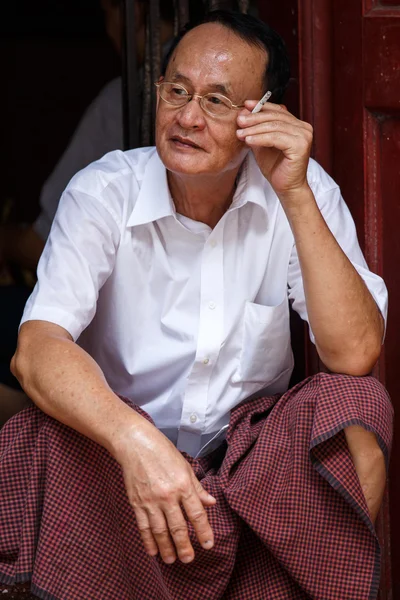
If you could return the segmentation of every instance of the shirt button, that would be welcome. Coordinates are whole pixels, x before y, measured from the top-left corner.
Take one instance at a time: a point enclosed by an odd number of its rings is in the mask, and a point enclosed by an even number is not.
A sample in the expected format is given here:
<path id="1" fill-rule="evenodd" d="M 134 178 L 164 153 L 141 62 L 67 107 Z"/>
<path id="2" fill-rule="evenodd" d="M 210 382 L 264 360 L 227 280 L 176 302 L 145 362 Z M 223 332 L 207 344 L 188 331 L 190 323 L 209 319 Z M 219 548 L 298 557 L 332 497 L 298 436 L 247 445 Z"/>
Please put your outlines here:
<path id="1" fill-rule="evenodd" d="M 211 303 L 210 301 L 208 305 L 209 309 L 211 309 L 212 310 L 216 308 L 216 306 L 215 302 L 211 301 Z"/>
<path id="2" fill-rule="evenodd" d="M 206 358 L 203 360 L 203 364 L 206 365 L 209 363 L 209 358 Z"/>
<path id="3" fill-rule="evenodd" d="M 232 377 L 232 382 L 234 383 L 238 383 L 240 381 L 240 377 L 239 374 L 234 374 Z"/>
<path id="4" fill-rule="evenodd" d="M 211 248 L 215 248 L 217 244 L 218 243 L 214 240 L 211 240 L 210 242 L 210 246 Z"/>
<path id="5" fill-rule="evenodd" d="M 191 414 L 190 417 L 190 421 L 191 423 L 195 423 L 197 420 L 197 416 L 195 414 Z"/>

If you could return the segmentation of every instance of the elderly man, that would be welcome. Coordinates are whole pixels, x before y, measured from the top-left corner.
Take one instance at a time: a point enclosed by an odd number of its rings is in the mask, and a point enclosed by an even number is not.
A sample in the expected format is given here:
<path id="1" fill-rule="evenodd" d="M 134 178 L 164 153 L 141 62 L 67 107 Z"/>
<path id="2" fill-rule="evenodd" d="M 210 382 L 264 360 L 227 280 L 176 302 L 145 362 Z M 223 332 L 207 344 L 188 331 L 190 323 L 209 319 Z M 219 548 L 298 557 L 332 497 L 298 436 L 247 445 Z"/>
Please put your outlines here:
<path id="1" fill-rule="evenodd" d="M 202 24 L 187 28 L 171 50 L 164 75 L 157 84 L 156 147 L 111 153 L 74 176 L 64 194 L 38 270 L 38 283 L 25 309 L 13 370 L 35 406 L 14 417 L 3 430 L 3 499 L 7 542 L 0 546 L 0 573 L 8 582 L 32 577 L 34 592 L 50 598 L 230 598 L 292 598 L 349 599 L 377 597 L 380 558 L 373 525 L 382 496 L 390 437 L 390 405 L 383 389 L 368 375 L 379 355 L 388 300 L 382 279 L 368 271 L 357 242 L 354 225 L 336 184 L 309 156 L 313 130 L 279 104 L 290 73 L 281 39 L 262 22 L 249 16 L 220 11 L 209 14 Z M 288 299 L 308 323 L 320 357 L 332 374 L 319 374 L 286 392 L 293 365 L 290 343 Z M 251 112 L 268 89 L 274 94 L 259 112 Z"/>

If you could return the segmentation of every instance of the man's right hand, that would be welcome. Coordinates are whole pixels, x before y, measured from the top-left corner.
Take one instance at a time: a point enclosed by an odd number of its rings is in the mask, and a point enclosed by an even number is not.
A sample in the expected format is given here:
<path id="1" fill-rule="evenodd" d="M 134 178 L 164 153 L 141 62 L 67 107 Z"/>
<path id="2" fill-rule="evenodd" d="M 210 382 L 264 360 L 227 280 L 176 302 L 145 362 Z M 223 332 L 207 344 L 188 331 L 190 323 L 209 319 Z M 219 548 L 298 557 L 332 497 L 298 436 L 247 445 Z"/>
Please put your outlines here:
<path id="1" fill-rule="evenodd" d="M 165 563 L 173 563 L 177 556 L 183 563 L 190 563 L 194 558 L 194 551 L 189 538 L 187 524 L 182 510 L 182 506 L 195 531 L 198 541 L 204 549 L 212 549 L 214 542 L 213 533 L 208 521 L 205 507 L 214 505 L 216 500 L 204 490 L 189 464 L 171 442 L 155 427 L 143 418 L 143 422 L 139 425 L 137 421 L 127 434 L 123 434 L 115 457 L 122 466 L 128 496 L 135 513 L 139 530 L 146 550 L 153 557 L 159 552 Z"/>
<path id="2" fill-rule="evenodd" d="M 109 387 L 99 367 L 91 357 L 73 341 L 70 334 L 60 326 L 49 322 L 37 320 L 26 322 L 21 326 L 17 351 L 12 361 L 11 368 L 26 393 L 41 410 L 103 446 L 112 454 L 122 467 L 128 496 L 135 512 L 139 529 L 147 552 L 153 556 L 159 552 L 165 562 L 173 562 L 177 555 L 182 562 L 190 562 L 195 556 L 188 534 L 187 523 L 182 512 L 183 508 L 196 533 L 198 540 L 204 549 L 213 548 L 214 538 L 204 507 L 211 506 L 217 501 L 203 489 L 189 464 L 171 442 L 152 424 L 122 401 Z"/>

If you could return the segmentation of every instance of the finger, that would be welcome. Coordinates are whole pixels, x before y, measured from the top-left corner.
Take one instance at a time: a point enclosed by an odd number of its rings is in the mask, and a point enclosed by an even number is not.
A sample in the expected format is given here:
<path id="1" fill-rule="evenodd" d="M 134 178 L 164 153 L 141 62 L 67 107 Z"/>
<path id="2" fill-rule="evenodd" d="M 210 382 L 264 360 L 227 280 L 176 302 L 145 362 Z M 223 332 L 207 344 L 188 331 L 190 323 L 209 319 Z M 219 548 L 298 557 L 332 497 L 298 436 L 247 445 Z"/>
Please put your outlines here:
<path id="1" fill-rule="evenodd" d="M 158 547 L 156 542 L 151 531 L 149 520 L 146 513 L 143 509 L 137 508 L 135 510 L 135 514 L 138 528 L 146 551 L 149 555 L 154 556 L 158 554 Z"/>
<path id="2" fill-rule="evenodd" d="M 292 136 L 299 139 L 303 138 L 311 143 L 312 137 L 310 133 L 302 129 L 291 123 L 271 121 L 272 122 L 265 122 L 242 129 L 237 129 L 237 136 L 242 139 L 248 136 L 273 133 L 280 133 Z"/>
<path id="3" fill-rule="evenodd" d="M 214 497 L 205 490 L 202 486 L 194 474 L 193 477 L 193 481 L 196 493 L 197 493 L 203 505 L 207 506 L 211 506 L 215 504 L 216 502 L 216 498 Z"/>
<path id="4" fill-rule="evenodd" d="M 174 543 L 178 557 L 183 563 L 189 563 L 194 559 L 195 553 L 189 537 L 187 522 L 186 521 L 179 506 L 175 505 L 166 509 L 165 514 L 170 534 Z"/>
<path id="5" fill-rule="evenodd" d="M 264 148 L 274 148 L 283 152 L 288 157 L 305 157 L 309 155 L 310 150 L 310 146 L 304 139 L 300 137 L 296 139 L 294 136 L 284 134 L 284 133 L 273 132 L 273 133 L 255 135 L 253 136 L 247 136 L 244 140 L 248 146 L 255 148 L 259 147 Z"/>
<path id="6" fill-rule="evenodd" d="M 148 516 L 151 532 L 155 540 L 162 559 L 166 564 L 172 564 L 176 559 L 176 552 L 170 536 L 169 529 L 164 514 L 159 509 L 155 509 L 153 513 L 148 510 Z"/>
<path id="7" fill-rule="evenodd" d="M 252 113 L 243 113 L 237 116 L 237 121 L 239 128 L 247 128 L 247 127 L 263 123 L 271 122 L 292 124 L 304 130 L 312 132 L 313 128 L 309 123 L 300 120 L 287 112 L 278 112 L 273 110 L 269 110 L 254 114 Z"/>
<path id="8" fill-rule="evenodd" d="M 188 518 L 194 528 L 198 541 L 204 549 L 211 549 L 214 544 L 214 535 L 208 520 L 207 514 L 197 492 L 194 490 L 181 500 Z"/>

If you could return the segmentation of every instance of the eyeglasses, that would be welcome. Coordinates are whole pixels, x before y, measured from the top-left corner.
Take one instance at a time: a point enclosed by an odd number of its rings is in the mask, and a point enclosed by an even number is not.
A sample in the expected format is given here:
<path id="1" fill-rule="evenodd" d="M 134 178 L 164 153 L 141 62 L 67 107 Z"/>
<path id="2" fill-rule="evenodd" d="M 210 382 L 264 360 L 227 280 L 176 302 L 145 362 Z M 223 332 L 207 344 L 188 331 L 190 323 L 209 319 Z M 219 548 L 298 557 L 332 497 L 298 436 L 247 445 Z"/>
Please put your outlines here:
<path id="1" fill-rule="evenodd" d="M 227 116 L 232 109 L 244 108 L 244 105 L 236 105 L 232 103 L 230 99 L 223 95 L 218 93 L 208 93 L 202 96 L 198 94 L 189 94 L 187 90 L 179 83 L 166 82 L 154 83 L 159 92 L 160 98 L 168 104 L 178 107 L 184 106 L 195 97 L 198 97 L 201 108 L 209 115 L 215 117 L 220 117 Z"/>

